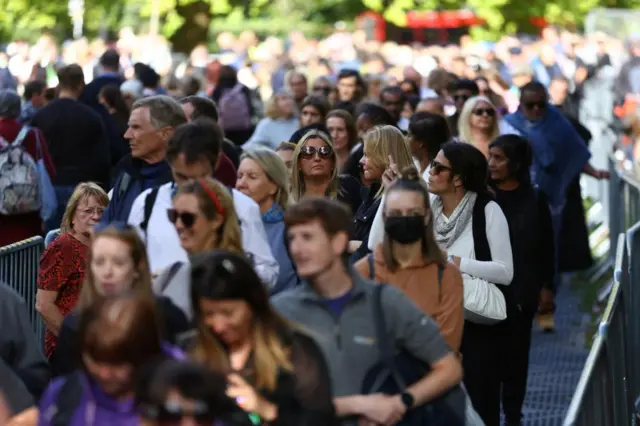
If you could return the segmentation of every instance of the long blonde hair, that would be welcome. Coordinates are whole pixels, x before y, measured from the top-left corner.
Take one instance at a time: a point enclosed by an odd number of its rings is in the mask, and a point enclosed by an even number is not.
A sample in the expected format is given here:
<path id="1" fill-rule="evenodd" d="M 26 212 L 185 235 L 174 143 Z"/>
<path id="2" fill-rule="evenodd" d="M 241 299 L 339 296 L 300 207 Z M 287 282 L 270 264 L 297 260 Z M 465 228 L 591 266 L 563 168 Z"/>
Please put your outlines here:
<path id="1" fill-rule="evenodd" d="M 414 164 L 410 149 L 404 136 L 398 128 L 390 125 L 375 126 L 363 136 L 364 145 L 364 152 L 368 160 L 383 170 L 389 167 L 389 155 L 394 159 L 399 171 Z M 384 187 L 382 184 L 375 198 L 381 197 L 384 191 Z"/>
<path id="2" fill-rule="evenodd" d="M 211 178 L 194 180 L 189 181 L 179 186 L 176 195 L 189 194 L 195 195 L 199 202 L 199 206 L 203 214 L 209 221 L 219 215 L 223 215 L 223 222 L 218 231 L 218 236 L 215 247 L 207 247 L 208 250 L 215 249 L 222 249 L 243 255 L 241 231 L 232 196 L 227 188 L 219 182 Z"/>
<path id="3" fill-rule="evenodd" d="M 338 176 L 338 159 L 334 149 L 331 139 L 326 133 L 314 129 L 306 133 L 297 144 L 292 156 L 291 185 L 290 197 L 292 203 L 296 203 L 304 196 L 305 188 L 304 177 L 299 167 L 300 155 L 301 148 L 311 139 L 320 139 L 330 147 L 332 151 L 331 158 L 333 168 L 330 182 L 325 195 L 332 199 L 336 199 L 340 188 L 340 184 Z"/>
<path id="4" fill-rule="evenodd" d="M 102 230 L 94 232 L 92 236 L 92 242 L 88 255 L 87 270 L 85 276 L 85 281 L 80 294 L 77 307 L 80 311 L 88 308 L 98 301 L 101 297 L 97 290 L 95 279 L 92 272 L 91 266 L 93 258 L 93 243 L 98 239 L 102 237 L 112 238 L 121 241 L 129 247 L 129 255 L 131 256 L 137 276 L 133 281 L 132 287 L 130 290 L 134 295 L 149 299 L 154 299 L 152 288 L 152 283 L 147 254 L 145 245 L 134 228 L 128 225 L 121 227 L 114 225 L 110 225 Z"/>
<path id="5" fill-rule="evenodd" d="M 460 140 L 467 143 L 473 144 L 473 136 L 471 130 L 470 118 L 473 111 L 476 107 L 478 103 L 483 102 L 487 103 L 495 112 L 493 125 L 490 134 L 489 141 L 492 141 L 500 135 L 499 123 L 501 119 L 500 115 L 497 109 L 490 99 L 484 96 L 475 96 L 466 101 L 463 108 L 458 121 L 458 131 Z"/>
<path id="6" fill-rule="evenodd" d="M 269 180 L 277 186 L 277 193 L 273 196 L 275 204 L 285 210 L 289 201 L 289 172 L 282 158 L 274 151 L 265 147 L 252 147 L 245 150 L 239 160 L 249 159 L 254 160 L 264 172 Z"/>
<path id="7" fill-rule="evenodd" d="M 92 197 L 95 198 L 98 203 L 105 207 L 109 204 L 109 199 L 107 193 L 99 186 L 93 182 L 83 182 L 76 186 L 68 202 L 61 222 L 60 229 L 61 232 L 71 232 L 73 229 L 73 218 L 80 203 L 84 200 Z"/>

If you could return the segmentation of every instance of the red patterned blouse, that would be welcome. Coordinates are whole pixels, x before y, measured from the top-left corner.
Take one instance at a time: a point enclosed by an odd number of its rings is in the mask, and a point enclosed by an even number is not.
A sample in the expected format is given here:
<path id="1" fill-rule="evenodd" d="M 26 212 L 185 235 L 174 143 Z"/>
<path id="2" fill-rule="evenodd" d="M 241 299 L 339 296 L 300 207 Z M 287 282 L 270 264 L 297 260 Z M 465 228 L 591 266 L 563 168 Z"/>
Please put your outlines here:
<path id="1" fill-rule="evenodd" d="M 40 262 L 40 268 L 38 280 L 38 289 L 59 292 L 55 303 L 64 317 L 70 314 L 77 304 L 81 288 L 83 284 L 89 248 L 68 233 L 63 233 L 52 242 L 43 253 Z M 45 352 L 48 359 L 54 353 L 56 337 L 48 328 L 45 332 Z"/>

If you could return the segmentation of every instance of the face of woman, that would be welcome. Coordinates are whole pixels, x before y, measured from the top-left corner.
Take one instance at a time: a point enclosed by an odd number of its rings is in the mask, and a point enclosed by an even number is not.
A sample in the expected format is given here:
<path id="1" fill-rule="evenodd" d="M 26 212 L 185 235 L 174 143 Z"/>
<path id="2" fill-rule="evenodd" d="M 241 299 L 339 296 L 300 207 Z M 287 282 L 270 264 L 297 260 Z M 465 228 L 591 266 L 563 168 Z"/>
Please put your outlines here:
<path id="1" fill-rule="evenodd" d="M 125 395 L 133 390 L 133 366 L 129 364 L 115 365 L 95 361 L 91 356 L 86 353 L 82 355 L 83 363 L 89 374 L 99 385 L 106 394 L 117 398 Z"/>
<path id="2" fill-rule="evenodd" d="M 509 161 L 505 154 L 503 149 L 499 147 L 491 147 L 489 153 L 488 166 L 489 168 L 490 178 L 492 181 L 499 182 L 509 178 Z"/>
<path id="3" fill-rule="evenodd" d="M 301 128 L 312 124 L 319 123 L 323 120 L 320 113 L 315 107 L 311 105 L 307 105 L 302 109 L 300 118 Z"/>
<path id="4" fill-rule="evenodd" d="M 415 191 L 395 190 L 387 194 L 385 206 L 385 217 L 425 216 L 427 213 L 425 209 L 425 201 L 420 193 Z"/>
<path id="5" fill-rule="evenodd" d="M 364 177 L 368 182 L 380 182 L 385 169 L 387 165 L 379 165 L 374 163 L 369 155 L 366 149 L 366 143 L 363 152 L 363 156 L 360 161 L 361 166 L 362 165 Z"/>
<path id="6" fill-rule="evenodd" d="M 294 103 L 292 98 L 288 96 L 280 96 L 277 100 L 277 104 L 284 117 L 289 117 L 293 115 L 294 109 Z"/>
<path id="7" fill-rule="evenodd" d="M 452 176 L 452 170 L 450 166 L 450 163 L 441 150 L 435 158 L 431 165 L 429 173 L 429 191 L 434 194 L 439 195 L 454 191 L 455 189 L 457 179 Z"/>
<path id="8" fill-rule="evenodd" d="M 473 108 L 472 113 L 470 117 L 470 123 L 472 128 L 476 128 L 482 130 L 487 130 L 491 129 L 494 124 L 495 120 L 495 109 L 490 105 L 483 101 L 481 101 L 476 103 L 475 107 Z"/>
<path id="9" fill-rule="evenodd" d="M 202 313 L 204 324 L 225 344 L 230 346 L 244 342 L 249 336 L 252 326 L 252 313 L 248 304 L 242 300 L 216 300 L 203 298 L 199 302 L 199 306 Z"/>
<path id="10" fill-rule="evenodd" d="M 328 130 L 333 141 L 334 147 L 336 151 L 340 151 L 348 148 L 349 142 L 349 137 L 346 124 L 342 118 L 338 117 L 331 117 L 327 119 L 326 124 Z"/>
<path id="11" fill-rule="evenodd" d="M 138 276 L 132 256 L 130 247 L 123 241 L 114 237 L 100 236 L 92 243 L 92 258 L 90 266 L 97 292 L 103 296 L 120 294 L 130 289 L 134 280 Z"/>
<path id="12" fill-rule="evenodd" d="M 277 152 L 280 157 L 285 163 L 285 164 L 290 171 L 292 164 L 293 153 L 293 150 L 286 149 L 282 149 Z"/>
<path id="13" fill-rule="evenodd" d="M 268 200 L 272 201 L 277 191 L 277 186 L 268 177 L 262 168 L 252 159 L 246 158 L 241 161 L 238 169 L 236 187 L 239 191 L 252 198 L 257 204 L 261 206 Z"/>
<path id="14" fill-rule="evenodd" d="M 301 147 L 299 164 L 299 168 L 305 178 L 308 177 L 317 178 L 330 176 L 334 167 L 333 162 L 333 155 L 331 152 L 331 147 L 323 140 L 319 138 L 311 138 L 306 142 L 304 147 Z M 329 155 L 322 155 L 322 152 L 329 152 Z"/>
<path id="15" fill-rule="evenodd" d="M 173 209 L 168 213 L 175 218 L 174 224 L 179 237 L 182 248 L 190 254 L 194 254 L 206 249 L 215 234 L 222 224 L 224 219 L 217 214 L 213 220 L 208 220 L 201 211 L 198 199 L 194 194 L 180 194 L 173 199 Z"/>
<path id="16" fill-rule="evenodd" d="M 105 207 L 99 203 L 95 197 L 90 196 L 81 199 L 73 216 L 72 221 L 72 228 L 75 233 L 89 236 L 92 229 L 100 220 L 104 211 Z"/>

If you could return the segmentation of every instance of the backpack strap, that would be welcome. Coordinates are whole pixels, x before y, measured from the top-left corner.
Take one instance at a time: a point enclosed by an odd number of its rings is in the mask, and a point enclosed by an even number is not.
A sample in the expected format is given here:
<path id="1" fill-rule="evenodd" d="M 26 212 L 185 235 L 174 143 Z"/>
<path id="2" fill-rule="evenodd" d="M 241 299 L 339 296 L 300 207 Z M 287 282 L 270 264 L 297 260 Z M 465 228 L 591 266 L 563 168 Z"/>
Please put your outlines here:
<path id="1" fill-rule="evenodd" d="M 73 416 L 81 400 L 84 391 L 84 387 L 81 380 L 80 374 L 76 372 L 66 376 L 64 384 L 61 387 L 54 401 L 55 411 L 50 423 L 51 426 L 68 426 L 71 422 Z"/>
<path id="2" fill-rule="evenodd" d="M 13 147 L 17 147 L 21 146 L 28 133 L 31 129 L 28 125 L 23 125 L 20 131 L 15 139 L 11 144 Z"/>
<path id="3" fill-rule="evenodd" d="M 150 219 L 159 191 L 159 187 L 155 187 L 145 198 L 144 207 L 144 215 L 143 220 L 140 224 L 140 227 L 145 234 L 145 239 L 146 237 L 147 231 Z"/>
<path id="4" fill-rule="evenodd" d="M 167 275 L 163 281 L 160 287 L 160 294 L 162 294 L 175 276 L 176 274 L 183 264 L 182 262 L 174 262 L 169 268 Z"/>
<path id="5" fill-rule="evenodd" d="M 438 297 L 440 303 L 442 296 L 442 284 L 444 271 L 444 267 L 438 263 L 437 268 L 438 289 Z"/>
<path id="6" fill-rule="evenodd" d="M 128 173 L 125 172 L 122 177 L 119 184 L 118 189 L 117 195 L 119 200 L 123 199 L 125 194 L 128 190 L 132 180 L 132 176 Z"/>
<path id="7" fill-rule="evenodd" d="M 373 257 L 373 253 L 369 253 L 371 254 L 367 255 L 367 259 L 369 270 L 369 279 L 375 281 L 375 261 Z"/>

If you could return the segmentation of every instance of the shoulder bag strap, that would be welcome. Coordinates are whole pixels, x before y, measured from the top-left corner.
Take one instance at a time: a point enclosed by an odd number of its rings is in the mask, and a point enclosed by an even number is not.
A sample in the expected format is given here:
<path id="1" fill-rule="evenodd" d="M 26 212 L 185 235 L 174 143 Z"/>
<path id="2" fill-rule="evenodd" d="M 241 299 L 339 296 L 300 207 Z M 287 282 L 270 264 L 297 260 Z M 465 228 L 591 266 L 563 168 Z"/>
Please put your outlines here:
<path id="1" fill-rule="evenodd" d="M 405 389 L 406 385 L 394 362 L 394 346 L 391 339 L 387 334 L 386 324 L 382 302 L 382 294 L 383 290 L 386 286 L 386 284 L 381 283 L 374 286 L 373 295 L 373 301 L 374 325 L 376 332 L 376 345 L 382 361 L 387 367 L 393 376 L 397 384 L 401 389 Z"/>
<path id="2" fill-rule="evenodd" d="M 438 287 L 439 292 L 438 297 L 440 303 L 442 296 L 442 283 L 443 279 L 444 267 L 438 263 L 437 267 L 437 271 Z"/>
<path id="3" fill-rule="evenodd" d="M 165 290 L 175 276 L 178 271 L 182 265 L 184 263 L 180 262 L 175 262 L 170 266 L 169 270 L 165 279 L 160 287 L 160 294 L 164 293 Z"/>
<path id="4" fill-rule="evenodd" d="M 369 269 L 369 279 L 375 281 L 375 261 L 372 253 L 367 256 L 368 265 Z"/>

